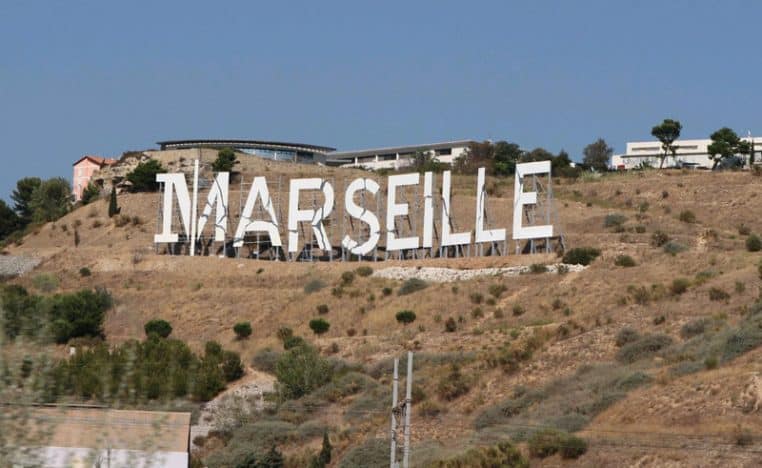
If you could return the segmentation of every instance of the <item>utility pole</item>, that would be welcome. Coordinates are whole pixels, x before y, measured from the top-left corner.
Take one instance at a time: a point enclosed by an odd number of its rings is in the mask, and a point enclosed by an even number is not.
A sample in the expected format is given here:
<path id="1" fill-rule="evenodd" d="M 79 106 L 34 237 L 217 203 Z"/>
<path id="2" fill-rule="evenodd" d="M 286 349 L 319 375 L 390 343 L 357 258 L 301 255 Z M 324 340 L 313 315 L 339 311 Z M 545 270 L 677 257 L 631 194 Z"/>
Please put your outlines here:
<path id="1" fill-rule="evenodd" d="M 408 352 L 406 391 L 406 396 L 404 401 L 398 403 L 398 387 L 399 377 L 398 373 L 399 363 L 399 359 L 395 358 L 394 365 L 392 403 L 391 430 L 390 468 L 400 468 L 400 464 L 397 460 L 397 438 L 400 420 L 404 418 L 403 435 L 403 451 L 402 468 L 409 468 L 410 449 L 410 445 L 412 394 L 412 376 L 413 356 L 413 352 Z"/>

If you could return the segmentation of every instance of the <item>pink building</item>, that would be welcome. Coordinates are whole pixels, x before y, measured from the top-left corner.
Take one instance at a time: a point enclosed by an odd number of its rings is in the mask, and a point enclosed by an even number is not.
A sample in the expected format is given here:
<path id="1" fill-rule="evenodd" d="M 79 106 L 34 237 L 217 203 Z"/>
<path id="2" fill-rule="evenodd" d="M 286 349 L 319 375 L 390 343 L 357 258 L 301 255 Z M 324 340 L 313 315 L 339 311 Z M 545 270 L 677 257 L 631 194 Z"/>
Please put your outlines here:
<path id="1" fill-rule="evenodd" d="M 72 184 L 75 201 L 80 201 L 83 191 L 86 189 L 94 173 L 104 167 L 115 164 L 118 160 L 90 155 L 86 155 L 73 164 L 73 175 Z"/>

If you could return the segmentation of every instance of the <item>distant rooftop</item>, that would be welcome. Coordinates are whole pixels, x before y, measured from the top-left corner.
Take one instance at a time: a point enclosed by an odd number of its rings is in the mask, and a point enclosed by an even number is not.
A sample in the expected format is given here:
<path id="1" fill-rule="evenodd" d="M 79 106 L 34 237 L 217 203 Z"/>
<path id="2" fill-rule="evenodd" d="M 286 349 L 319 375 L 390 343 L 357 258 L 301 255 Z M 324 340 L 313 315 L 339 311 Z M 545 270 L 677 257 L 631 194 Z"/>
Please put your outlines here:
<path id="1" fill-rule="evenodd" d="M 176 149 L 183 149 L 204 147 L 213 148 L 221 148 L 228 147 L 237 148 L 283 150 L 316 152 L 319 153 L 328 153 L 336 150 L 334 148 L 325 146 L 297 143 L 259 140 L 233 139 L 190 139 L 188 140 L 169 140 L 157 142 L 161 150 Z"/>
<path id="2" fill-rule="evenodd" d="M 368 149 L 352 151 L 337 151 L 333 152 L 328 155 L 331 159 L 339 159 L 378 155 L 385 154 L 401 154 L 414 153 L 420 151 L 435 150 L 456 147 L 468 146 L 474 142 L 474 140 L 454 140 L 456 141 L 440 142 L 427 144 L 423 144 L 402 146 L 384 147 L 373 149 Z"/>

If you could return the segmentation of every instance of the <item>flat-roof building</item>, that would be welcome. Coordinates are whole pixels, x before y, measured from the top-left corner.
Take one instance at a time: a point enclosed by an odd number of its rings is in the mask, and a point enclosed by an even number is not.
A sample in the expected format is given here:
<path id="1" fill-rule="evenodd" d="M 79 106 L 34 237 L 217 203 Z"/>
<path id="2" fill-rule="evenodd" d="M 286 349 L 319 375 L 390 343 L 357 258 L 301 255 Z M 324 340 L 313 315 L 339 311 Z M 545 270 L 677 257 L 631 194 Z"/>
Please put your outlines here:
<path id="1" fill-rule="evenodd" d="M 416 153 L 425 153 L 442 163 L 451 164 L 466 151 L 469 146 L 475 142 L 472 140 L 459 140 L 455 141 L 415 145 L 389 147 L 351 151 L 340 151 L 329 153 L 326 164 L 341 167 L 360 167 L 368 169 L 398 169 L 413 164 Z"/>
<path id="2" fill-rule="evenodd" d="M 647 165 L 654 168 L 659 168 L 663 154 L 661 142 L 657 141 L 650 141 L 628 142 L 626 146 L 626 153 L 613 155 L 610 162 L 610 169 L 621 170 L 635 169 Z M 685 167 L 711 169 L 714 163 L 707 147 L 712 143 L 712 139 L 683 139 L 673 142 L 677 147 L 675 156 L 670 154 L 665 158 L 663 168 L 676 167 Z M 752 142 L 756 156 L 755 160 L 759 162 L 762 149 L 762 137 L 746 137 L 741 140 Z M 748 160 L 748 155 L 739 155 L 744 161 Z"/>
<path id="3" fill-rule="evenodd" d="M 267 159 L 305 163 L 325 163 L 327 153 L 334 152 L 336 148 L 307 144 L 271 141 L 232 139 L 195 139 L 193 140 L 171 140 L 157 142 L 162 150 L 169 150 L 199 148 L 213 148 L 220 149 L 228 147 L 240 152 Z"/>

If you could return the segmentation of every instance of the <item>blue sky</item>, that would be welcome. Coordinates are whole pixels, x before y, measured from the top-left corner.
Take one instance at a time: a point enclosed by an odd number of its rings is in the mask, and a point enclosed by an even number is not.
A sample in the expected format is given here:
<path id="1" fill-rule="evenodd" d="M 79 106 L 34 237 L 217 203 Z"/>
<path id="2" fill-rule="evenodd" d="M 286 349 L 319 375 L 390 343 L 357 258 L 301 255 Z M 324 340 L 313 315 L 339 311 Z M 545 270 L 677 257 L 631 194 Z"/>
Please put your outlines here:
<path id="1" fill-rule="evenodd" d="M 527 148 L 541 146 L 554 152 L 563 148 L 578 160 L 585 145 L 602 136 L 619 152 L 626 141 L 649 138 L 650 128 L 666 116 L 683 121 L 683 137 L 705 137 L 721 125 L 762 136 L 762 61 L 758 52 L 762 37 L 762 2 L 656 1 L 497 2 L 459 1 L 311 2 L 155 1 L 109 2 L 1 0 L 0 5 L 0 175 L 0 197 L 7 198 L 18 179 L 26 175 L 71 177 L 71 164 L 83 154 L 118 155 L 127 150 L 153 148 L 157 140 L 187 138 L 250 138 L 304 142 L 349 149 L 465 138 L 512 140 Z"/>

